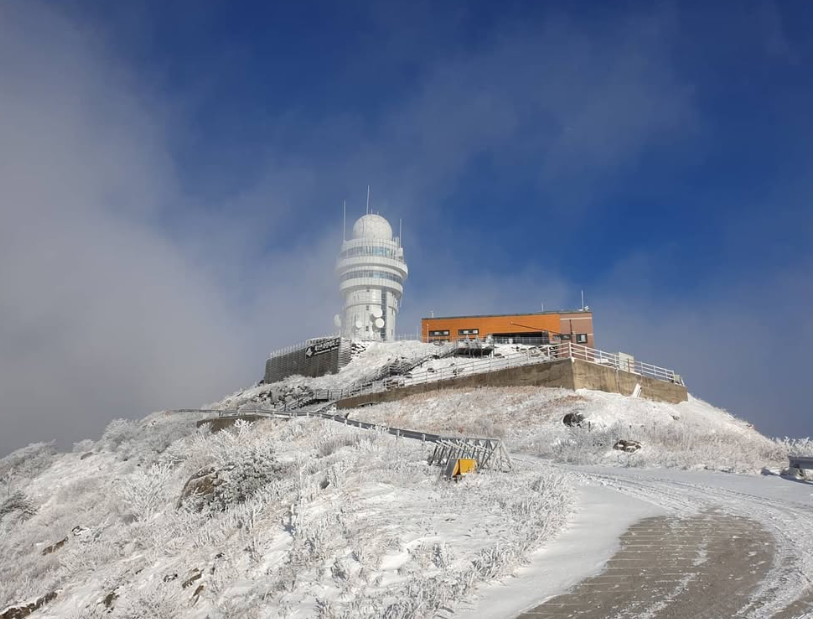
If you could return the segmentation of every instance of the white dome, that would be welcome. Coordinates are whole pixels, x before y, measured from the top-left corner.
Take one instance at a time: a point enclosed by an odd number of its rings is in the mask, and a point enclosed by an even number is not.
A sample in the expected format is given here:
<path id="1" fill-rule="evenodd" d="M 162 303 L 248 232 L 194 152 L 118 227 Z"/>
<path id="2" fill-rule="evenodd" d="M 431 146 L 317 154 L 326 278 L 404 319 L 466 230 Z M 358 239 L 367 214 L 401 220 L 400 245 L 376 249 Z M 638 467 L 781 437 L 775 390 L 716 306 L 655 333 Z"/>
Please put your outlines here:
<path id="1" fill-rule="evenodd" d="M 392 240 L 392 228 L 386 219 L 377 214 L 368 214 L 358 219 L 353 226 L 352 235 L 354 239 L 366 238 Z"/>

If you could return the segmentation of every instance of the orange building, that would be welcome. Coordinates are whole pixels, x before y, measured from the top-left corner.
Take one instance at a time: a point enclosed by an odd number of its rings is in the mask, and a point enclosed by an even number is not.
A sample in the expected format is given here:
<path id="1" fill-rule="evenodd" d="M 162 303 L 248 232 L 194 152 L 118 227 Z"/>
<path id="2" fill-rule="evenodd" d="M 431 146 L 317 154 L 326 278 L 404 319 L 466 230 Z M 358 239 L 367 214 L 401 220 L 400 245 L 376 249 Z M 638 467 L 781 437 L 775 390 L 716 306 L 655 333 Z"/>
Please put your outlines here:
<path id="1" fill-rule="evenodd" d="M 516 343 L 543 344 L 569 341 L 595 348 L 592 319 L 592 313 L 588 309 L 575 311 L 546 312 L 506 315 L 486 315 L 422 318 L 422 340 L 428 342 L 493 337 L 497 343 Z"/>

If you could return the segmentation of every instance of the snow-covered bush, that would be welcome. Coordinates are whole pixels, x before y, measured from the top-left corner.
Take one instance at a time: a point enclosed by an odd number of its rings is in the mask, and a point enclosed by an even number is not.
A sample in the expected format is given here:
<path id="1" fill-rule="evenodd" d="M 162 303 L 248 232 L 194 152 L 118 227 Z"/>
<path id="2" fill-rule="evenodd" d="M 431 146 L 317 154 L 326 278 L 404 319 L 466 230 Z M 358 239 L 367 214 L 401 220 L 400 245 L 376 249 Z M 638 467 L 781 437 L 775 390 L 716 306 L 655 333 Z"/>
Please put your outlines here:
<path id="1" fill-rule="evenodd" d="M 195 433 L 197 415 L 170 413 L 155 413 L 142 422 L 142 431 L 137 440 L 139 451 L 146 459 L 162 454 L 174 443 Z"/>
<path id="2" fill-rule="evenodd" d="M 25 496 L 23 492 L 18 490 L 14 492 L 0 501 L 0 520 L 8 516 L 10 520 L 19 521 L 26 520 L 36 514 L 37 509 L 32 500 Z"/>
<path id="3" fill-rule="evenodd" d="M 681 424 L 651 423 L 636 424 L 618 423 L 592 429 L 586 426 L 567 428 L 562 434 L 552 435 L 550 441 L 542 446 L 537 453 L 560 461 L 580 464 L 613 463 L 625 466 L 644 467 L 700 468 L 757 474 L 764 467 L 781 459 L 781 451 L 774 442 L 758 435 L 736 435 L 687 427 Z M 630 453 L 612 449 L 620 439 L 636 441 L 643 446 L 640 450 Z"/>
<path id="4" fill-rule="evenodd" d="M 84 453 L 92 451 L 95 446 L 95 441 L 88 439 L 84 439 L 84 440 L 74 443 L 73 448 L 73 453 Z"/>
<path id="5" fill-rule="evenodd" d="M 0 459 L 0 480 L 4 480 L 7 485 L 14 478 L 33 478 L 51 465 L 55 453 L 54 442 L 38 442 L 19 449 Z"/>
<path id="6" fill-rule="evenodd" d="M 167 503 L 166 485 L 172 473 L 171 466 L 166 463 L 152 465 L 147 471 L 140 469 L 122 479 L 116 489 L 117 493 L 122 499 L 135 520 L 146 520 L 153 516 L 157 511 Z"/>
<path id="7" fill-rule="evenodd" d="M 126 447 L 127 443 L 134 440 L 138 436 L 139 430 L 139 424 L 134 421 L 126 419 L 113 419 L 107 426 L 101 438 L 101 443 L 108 451 L 117 451 L 122 446 Z"/>
<path id="8" fill-rule="evenodd" d="M 233 428 L 209 435 L 205 431 L 194 434 L 191 444 L 189 463 L 195 469 L 184 490 L 182 501 L 199 509 L 208 506 L 223 509 L 229 506 L 242 503 L 269 483 L 285 475 L 286 467 L 280 464 L 275 456 L 273 444 L 263 433 L 255 431 L 254 424 L 238 419 Z M 176 453 L 172 451 L 171 456 L 176 457 Z"/>
<path id="9" fill-rule="evenodd" d="M 785 454 L 795 456 L 813 456 L 813 439 L 809 438 L 794 439 L 786 437 L 782 439 L 773 439 L 779 449 Z"/>

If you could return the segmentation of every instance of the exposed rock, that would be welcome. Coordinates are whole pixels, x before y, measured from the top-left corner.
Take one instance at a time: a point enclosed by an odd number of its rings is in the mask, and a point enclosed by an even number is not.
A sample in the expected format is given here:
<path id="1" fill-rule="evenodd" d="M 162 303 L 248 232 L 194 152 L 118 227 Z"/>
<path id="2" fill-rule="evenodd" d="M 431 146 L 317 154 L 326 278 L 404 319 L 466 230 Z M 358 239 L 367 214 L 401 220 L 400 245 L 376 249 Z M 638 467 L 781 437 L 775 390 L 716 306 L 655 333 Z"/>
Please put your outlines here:
<path id="1" fill-rule="evenodd" d="M 80 460 L 83 460 L 94 455 L 93 452 L 85 452 L 80 458 Z"/>
<path id="2" fill-rule="evenodd" d="M 628 452 L 635 452 L 641 448 L 641 444 L 637 441 L 627 440 L 622 439 L 617 441 L 613 447 L 613 449 Z"/>
<path id="3" fill-rule="evenodd" d="M 193 497 L 198 500 L 198 510 L 202 509 L 204 504 L 212 502 L 214 493 L 216 488 L 224 483 L 218 476 L 217 472 L 212 467 L 198 472 L 191 477 L 185 484 L 181 492 L 180 498 L 177 503 L 178 509 L 182 506 L 186 499 Z"/>
<path id="4" fill-rule="evenodd" d="M 67 543 L 68 539 L 66 536 L 65 538 L 49 546 L 44 549 L 41 554 L 46 555 L 53 553 L 61 548 Z"/>
<path id="5" fill-rule="evenodd" d="M 112 610 L 114 603 L 118 596 L 115 590 L 113 590 L 105 596 L 102 600 L 103 605 L 108 609 Z"/>
<path id="6" fill-rule="evenodd" d="M 583 413 L 578 412 L 572 412 L 566 414 L 561 422 L 570 427 L 580 427 L 584 419 Z"/>
<path id="7" fill-rule="evenodd" d="M 21 619 L 27 617 L 57 597 L 58 593 L 59 592 L 55 591 L 47 594 L 30 603 L 9 607 L 1 612 L 0 613 L 0 619 Z"/>
<path id="8" fill-rule="evenodd" d="M 84 537 L 88 536 L 91 532 L 91 530 L 85 527 L 79 526 L 75 526 L 71 531 L 74 537 Z"/>
<path id="9" fill-rule="evenodd" d="M 200 569 L 195 568 L 192 573 L 190 577 L 182 583 L 182 588 L 186 588 L 192 585 L 196 581 L 202 577 L 202 573 Z"/>

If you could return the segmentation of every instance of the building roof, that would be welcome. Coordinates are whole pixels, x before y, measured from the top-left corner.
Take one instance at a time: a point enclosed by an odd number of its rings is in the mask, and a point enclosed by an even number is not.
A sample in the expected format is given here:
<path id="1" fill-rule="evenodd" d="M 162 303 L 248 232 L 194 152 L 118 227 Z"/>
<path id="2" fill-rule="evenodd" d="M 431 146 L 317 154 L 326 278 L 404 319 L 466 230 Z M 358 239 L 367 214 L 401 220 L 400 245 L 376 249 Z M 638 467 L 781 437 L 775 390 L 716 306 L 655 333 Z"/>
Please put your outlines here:
<path id="1" fill-rule="evenodd" d="M 526 313 L 498 314 L 472 315 L 456 316 L 444 316 L 422 317 L 422 320 L 460 319 L 479 318 L 508 317 L 521 316 L 553 315 L 570 314 L 587 314 L 592 315 L 592 311 L 588 309 L 576 309 L 574 310 L 562 310 Z"/>
<path id="2" fill-rule="evenodd" d="M 352 230 L 352 239 L 358 239 L 362 238 L 369 239 L 379 239 L 392 241 L 393 234 L 392 229 L 388 221 L 383 217 L 377 214 L 371 213 L 363 216 L 354 223 Z"/>

